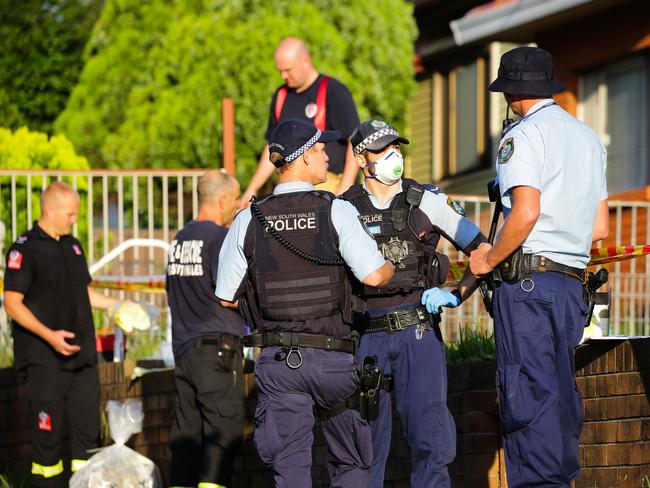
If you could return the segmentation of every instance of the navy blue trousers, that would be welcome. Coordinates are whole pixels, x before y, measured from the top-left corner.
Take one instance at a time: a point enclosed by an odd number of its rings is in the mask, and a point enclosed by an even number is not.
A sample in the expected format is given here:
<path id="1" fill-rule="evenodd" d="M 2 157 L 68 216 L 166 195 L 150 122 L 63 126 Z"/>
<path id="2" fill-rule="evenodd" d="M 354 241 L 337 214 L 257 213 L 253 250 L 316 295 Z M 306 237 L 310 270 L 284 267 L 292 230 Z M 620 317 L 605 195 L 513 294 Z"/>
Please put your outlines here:
<path id="1" fill-rule="evenodd" d="M 529 280 L 512 284 L 503 283 L 494 293 L 495 332 L 497 351 L 497 385 L 500 404 L 508 483 L 510 488 L 555 487 L 569 487 L 571 482 L 579 473 L 578 444 L 583 421 L 581 397 L 576 387 L 575 376 L 574 349 L 581 338 L 588 307 L 583 298 L 582 284 L 574 278 L 555 272 L 534 273 Z"/>
<path id="2" fill-rule="evenodd" d="M 393 391 L 403 431 L 411 450 L 411 488 L 443 488 L 451 486 L 447 466 L 454 458 L 456 450 L 456 431 L 452 415 L 447 406 L 447 376 L 444 346 L 438 326 L 433 331 L 427 329 L 419 340 L 416 335 L 416 326 L 394 333 L 383 332 L 363 334 L 357 358 L 361 362 L 366 355 L 376 356 L 379 364 L 384 368 L 384 373 L 392 377 Z M 369 487 L 374 488 L 383 488 L 385 467 L 391 444 L 392 414 L 390 394 L 381 391 L 379 417 L 371 423 L 374 460 L 371 469 Z"/>
<path id="3" fill-rule="evenodd" d="M 258 390 L 258 401 L 255 417 L 255 431 L 254 436 L 260 458 L 273 469 L 276 488 L 312 488 L 311 475 L 314 417 L 313 406 L 330 408 L 342 402 L 355 391 L 358 382 L 353 354 L 310 348 L 300 348 L 303 361 L 299 368 L 293 369 L 288 367 L 278 347 L 268 347 L 263 349 L 256 363 L 255 373 Z M 332 488 L 363 488 L 367 486 L 369 469 L 372 459 L 372 448 L 370 428 L 355 409 L 346 411 L 320 423 L 328 448 L 328 469 Z M 298 363 L 296 354 L 292 353 L 290 360 L 293 365 Z"/>

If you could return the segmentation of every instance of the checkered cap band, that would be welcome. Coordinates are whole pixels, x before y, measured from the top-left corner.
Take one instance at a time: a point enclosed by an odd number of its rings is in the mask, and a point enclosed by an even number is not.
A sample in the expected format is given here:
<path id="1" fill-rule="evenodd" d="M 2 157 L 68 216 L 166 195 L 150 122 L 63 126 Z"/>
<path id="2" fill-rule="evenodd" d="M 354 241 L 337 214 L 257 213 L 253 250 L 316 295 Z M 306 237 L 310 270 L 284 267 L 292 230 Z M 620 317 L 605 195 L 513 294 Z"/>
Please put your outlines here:
<path id="1" fill-rule="evenodd" d="M 385 128 L 377 131 L 372 134 L 366 138 L 360 143 L 356 146 L 353 149 L 354 154 L 357 155 L 361 154 L 366 148 L 369 145 L 380 138 L 387 135 L 394 135 L 399 137 L 398 132 L 392 128 Z"/>
<path id="2" fill-rule="evenodd" d="M 321 136 L 321 130 L 317 129 L 316 133 L 302 146 L 285 158 L 286 162 L 291 162 L 300 156 L 307 150 L 315 144 Z"/>

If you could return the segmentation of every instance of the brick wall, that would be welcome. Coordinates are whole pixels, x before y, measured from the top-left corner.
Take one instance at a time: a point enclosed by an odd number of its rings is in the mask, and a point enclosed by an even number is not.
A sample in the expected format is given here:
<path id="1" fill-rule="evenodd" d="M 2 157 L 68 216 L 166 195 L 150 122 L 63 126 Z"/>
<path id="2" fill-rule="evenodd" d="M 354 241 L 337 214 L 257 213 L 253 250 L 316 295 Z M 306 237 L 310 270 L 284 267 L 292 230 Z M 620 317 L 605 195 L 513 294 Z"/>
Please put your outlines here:
<path id="1" fill-rule="evenodd" d="M 643 476 L 650 476 L 650 338 L 630 341 L 611 341 L 594 343 L 579 349 L 576 357 L 578 382 L 585 403 L 585 426 L 581 441 L 580 453 L 583 470 L 576 483 L 576 488 L 640 487 Z M 450 467 L 454 488 L 506 487 L 503 457 L 498 434 L 498 409 L 494 387 L 495 362 L 449 366 L 449 404 L 456 422 L 458 434 L 457 457 Z M 128 444 L 157 463 L 164 477 L 168 480 L 170 455 L 167 443 L 173 400 L 174 385 L 172 372 L 152 373 L 133 383 L 125 378 L 121 365 L 100 364 L 103 406 L 107 399 L 142 398 L 145 418 L 143 431 L 132 438 Z M 24 397 L 24 387 L 18 386 L 15 371 L 0 369 L 0 474 L 9 470 L 27 472 L 30 461 L 30 448 Z M 250 373 L 244 377 L 247 392 L 245 442 L 235 467 L 236 472 L 233 486 L 250 488 L 272 486 L 272 477 L 258 458 L 252 439 L 252 418 L 255 406 L 254 377 Z M 395 416 L 393 424 L 393 442 L 387 467 L 385 488 L 407 488 L 409 484 L 409 448 L 401 433 L 399 421 Z M 315 435 L 313 478 L 313 487 L 327 487 L 329 483 L 325 465 L 327 453 L 323 437 L 317 427 Z"/>
<path id="2" fill-rule="evenodd" d="M 583 397 L 585 422 L 581 438 L 580 457 L 582 472 L 576 483 L 576 488 L 596 487 L 600 488 L 617 487 L 639 488 L 644 475 L 650 477 L 650 338 L 629 341 L 611 342 L 596 342 L 578 351 L 576 365 L 578 369 L 577 382 Z"/>

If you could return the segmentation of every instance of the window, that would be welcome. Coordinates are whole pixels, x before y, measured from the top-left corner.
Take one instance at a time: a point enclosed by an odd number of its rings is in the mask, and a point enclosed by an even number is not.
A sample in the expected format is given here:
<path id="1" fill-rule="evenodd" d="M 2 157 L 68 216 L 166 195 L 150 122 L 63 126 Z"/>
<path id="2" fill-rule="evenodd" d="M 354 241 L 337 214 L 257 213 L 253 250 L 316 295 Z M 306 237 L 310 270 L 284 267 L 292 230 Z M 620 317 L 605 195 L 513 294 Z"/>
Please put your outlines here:
<path id="1" fill-rule="evenodd" d="M 608 192 L 611 194 L 645 186 L 649 183 L 648 174 L 649 157 L 648 152 L 648 103 L 650 83 L 648 56 L 636 56 L 636 57 L 610 64 L 581 76 L 579 82 L 579 96 L 578 117 L 594 129 L 600 138 L 608 152 Z"/>
<path id="2" fill-rule="evenodd" d="M 482 56 L 446 70 L 441 69 L 419 80 L 411 106 L 411 124 L 410 131 L 413 141 L 411 150 L 412 162 L 409 174 L 424 181 L 439 181 L 449 177 L 466 174 L 489 166 L 487 137 L 486 74 L 486 60 Z"/>

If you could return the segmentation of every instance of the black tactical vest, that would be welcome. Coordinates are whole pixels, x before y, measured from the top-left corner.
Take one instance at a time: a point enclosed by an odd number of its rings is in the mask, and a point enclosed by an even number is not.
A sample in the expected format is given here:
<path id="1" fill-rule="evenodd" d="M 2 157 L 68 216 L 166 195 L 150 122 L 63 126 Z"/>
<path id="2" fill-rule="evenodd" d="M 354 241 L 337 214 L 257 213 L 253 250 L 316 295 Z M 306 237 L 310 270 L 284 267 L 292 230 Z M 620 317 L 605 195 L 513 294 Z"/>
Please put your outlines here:
<path id="1" fill-rule="evenodd" d="M 366 191 L 359 185 L 354 185 L 342 196 L 352 202 L 359 212 L 369 231 L 373 234 L 384 257 L 392 262 L 395 268 L 394 276 L 386 286 L 378 288 L 366 286 L 358 282 L 355 283 L 355 293 L 365 300 L 367 309 L 378 309 L 419 302 L 422 290 L 435 286 L 441 286 L 446 280 L 449 269 L 449 260 L 445 255 L 435 252 L 440 235 L 432 226 L 427 216 L 418 208 L 419 200 L 411 206 L 407 201 L 408 188 L 412 185 L 423 191 L 423 187 L 413 180 L 403 178 L 402 185 L 403 191 L 395 196 L 387 209 L 380 210 L 374 207 Z"/>
<path id="2" fill-rule="evenodd" d="M 350 298 L 351 290 L 345 265 L 322 265 L 322 261 L 341 260 L 338 250 L 338 237 L 330 217 L 333 195 L 327 192 L 309 191 L 266 196 L 256 201 L 259 210 L 265 219 L 286 241 L 284 246 L 261 223 L 251 207 L 252 219 L 245 238 L 244 251 L 248 261 L 249 269 L 245 302 L 251 319 L 258 330 L 286 330 L 324 334 L 340 337 L 349 335 L 351 318 Z M 301 252 L 317 258 L 315 262 L 300 256 Z M 294 252 L 287 249 L 286 243 L 295 246 Z"/>

